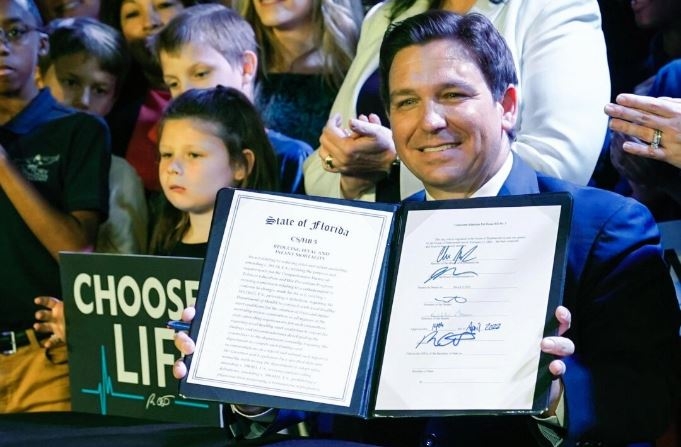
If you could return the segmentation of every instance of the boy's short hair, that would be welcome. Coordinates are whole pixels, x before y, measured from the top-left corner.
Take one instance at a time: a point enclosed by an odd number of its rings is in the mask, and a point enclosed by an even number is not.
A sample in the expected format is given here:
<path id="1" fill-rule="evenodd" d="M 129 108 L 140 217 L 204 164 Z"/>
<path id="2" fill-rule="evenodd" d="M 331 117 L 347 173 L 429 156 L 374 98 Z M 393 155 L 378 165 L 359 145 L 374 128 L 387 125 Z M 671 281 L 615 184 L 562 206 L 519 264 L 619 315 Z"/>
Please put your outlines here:
<path id="1" fill-rule="evenodd" d="M 57 60 L 62 57 L 78 53 L 84 53 L 97 60 L 101 69 L 116 77 L 116 86 L 121 86 L 130 66 L 130 58 L 126 44 L 120 32 L 109 26 L 94 19 L 83 17 L 52 20 L 46 31 L 49 35 L 49 53 L 44 57 L 40 58 L 39 64 L 40 72 L 44 75 L 52 64 Z"/>
<path id="2" fill-rule="evenodd" d="M 35 22 L 35 26 L 40 27 L 44 25 L 42 17 L 38 8 L 34 1 L 35 0 L 12 0 L 17 4 L 25 10 L 34 18 Z"/>
<path id="3" fill-rule="evenodd" d="M 218 4 L 201 4 L 187 8 L 174 17 L 158 35 L 155 42 L 155 54 L 158 59 L 161 52 L 172 53 L 178 52 L 182 46 L 190 43 L 195 44 L 206 44 L 222 54 L 226 61 L 234 65 L 241 63 L 243 54 L 248 50 L 257 54 L 257 45 L 254 32 L 250 24 L 235 11 L 225 6 Z"/>

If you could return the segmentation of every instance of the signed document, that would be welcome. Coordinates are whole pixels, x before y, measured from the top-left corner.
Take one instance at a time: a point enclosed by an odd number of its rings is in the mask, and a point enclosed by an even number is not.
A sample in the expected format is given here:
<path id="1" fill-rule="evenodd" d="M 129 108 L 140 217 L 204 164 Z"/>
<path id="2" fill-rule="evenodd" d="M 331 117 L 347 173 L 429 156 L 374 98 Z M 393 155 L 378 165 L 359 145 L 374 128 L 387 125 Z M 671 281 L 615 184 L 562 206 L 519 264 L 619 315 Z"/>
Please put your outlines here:
<path id="1" fill-rule="evenodd" d="M 390 210 L 372 209 L 242 191 L 234 191 L 224 230 L 219 232 L 220 245 L 207 297 L 196 349 L 187 379 L 187 383 L 263 393 L 270 395 L 345 406 L 350 405 L 377 287 L 384 265 L 385 250 L 389 243 L 393 214 Z"/>
<path id="2" fill-rule="evenodd" d="M 572 202 L 568 194 L 539 195 L 396 204 L 382 204 L 303 196 L 225 189 L 219 192 L 197 299 L 197 314 L 189 332 L 197 344 L 194 355 L 186 357 L 189 372 L 180 385 L 180 393 L 187 397 L 242 404 L 354 415 L 364 417 L 439 414 L 524 412 L 539 413 L 546 405 L 551 377 L 546 366 L 551 359 L 540 354 L 539 340 L 552 332 L 553 312 L 561 300 L 565 269 L 565 252 Z"/>
<path id="3" fill-rule="evenodd" d="M 540 356 L 539 344 L 544 335 L 553 273 L 555 252 L 561 213 L 560 205 L 419 210 L 409 212 L 406 219 L 388 332 L 375 410 L 531 410 L 534 403 Z"/>

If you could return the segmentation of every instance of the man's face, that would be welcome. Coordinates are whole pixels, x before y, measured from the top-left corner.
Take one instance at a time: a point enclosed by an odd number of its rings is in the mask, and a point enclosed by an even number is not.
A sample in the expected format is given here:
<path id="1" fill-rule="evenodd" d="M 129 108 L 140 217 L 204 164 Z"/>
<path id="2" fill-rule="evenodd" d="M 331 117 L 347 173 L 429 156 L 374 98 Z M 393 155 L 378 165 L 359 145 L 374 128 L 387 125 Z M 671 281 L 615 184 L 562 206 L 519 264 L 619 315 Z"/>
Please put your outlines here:
<path id="1" fill-rule="evenodd" d="M 14 0 L 0 0 L 0 26 L 4 33 L 4 39 L 0 39 L 0 96 L 13 96 L 28 99 L 36 92 L 34 80 L 34 74 L 39 51 L 47 51 L 47 41 L 46 36 L 37 31 L 34 17 Z"/>
<path id="2" fill-rule="evenodd" d="M 401 160 L 424 184 L 429 193 L 436 199 L 467 197 L 478 189 L 496 173 L 506 159 L 510 145 L 506 132 L 510 131 L 515 123 L 516 109 L 515 88 L 509 87 L 500 101 L 495 100 L 478 66 L 471 59 L 466 49 L 456 41 L 441 39 L 424 44 L 405 47 L 396 54 L 389 73 L 389 116 L 396 149 Z"/>

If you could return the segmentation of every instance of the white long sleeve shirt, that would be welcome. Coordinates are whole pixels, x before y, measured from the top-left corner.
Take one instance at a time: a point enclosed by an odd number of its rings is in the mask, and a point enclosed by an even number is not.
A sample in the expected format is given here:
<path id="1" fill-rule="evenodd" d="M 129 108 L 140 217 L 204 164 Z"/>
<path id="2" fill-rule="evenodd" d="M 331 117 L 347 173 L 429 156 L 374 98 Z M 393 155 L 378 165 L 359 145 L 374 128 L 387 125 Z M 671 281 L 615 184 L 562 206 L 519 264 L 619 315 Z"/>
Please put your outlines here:
<path id="1" fill-rule="evenodd" d="M 605 43 L 601 27 L 600 11 L 596 0 L 510 0 L 496 5 L 487 0 L 478 0 L 471 11 L 483 14 L 491 20 L 507 42 L 514 58 L 519 80 L 520 107 L 516 131 L 517 138 L 512 144 L 512 149 L 537 171 L 582 185 L 587 183 L 593 171 L 602 146 L 607 126 L 607 117 L 602 110 L 610 97 L 610 82 Z M 364 20 L 356 55 L 336 98 L 330 114 L 340 113 L 344 124 L 356 115 L 357 97 L 366 79 L 377 70 L 380 45 L 385 31 L 390 23 L 389 16 L 393 1 L 388 0 L 373 7 Z M 304 172 L 306 193 L 314 195 L 341 197 L 340 174 L 324 171 L 319 156 L 311 156 L 306 160 Z M 403 164 L 400 178 L 402 199 L 424 187 Z M 428 7 L 428 0 L 418 0 L 415 4 L 397 17 L 398 21 L 425 11 Z M 372 190 L 359 199 L 373 201 L 375 195 Z"/>

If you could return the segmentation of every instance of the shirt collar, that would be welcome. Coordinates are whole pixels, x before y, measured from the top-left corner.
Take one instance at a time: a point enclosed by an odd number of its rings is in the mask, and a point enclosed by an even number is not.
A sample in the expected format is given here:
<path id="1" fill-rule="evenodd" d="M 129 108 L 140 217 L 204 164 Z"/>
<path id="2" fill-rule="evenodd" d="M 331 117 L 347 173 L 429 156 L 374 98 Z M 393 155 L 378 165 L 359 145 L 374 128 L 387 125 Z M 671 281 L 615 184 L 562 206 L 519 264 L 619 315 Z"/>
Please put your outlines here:
<path id="1" fill-rule="evenodd" d="M 51 112 L 54 106 L 57 105 L 56 101 L 52 96 L 47 88 L 44 88 L 14 117 L 2 127 L 16 134 L 25 134 L 30 132 L 37 126 L 54 118 Z"/>
<path id="2" fill-rule="evenodd" d="M 509 151 L 506 159 L 501 167 L 492 178 L 491 178 L 481 187 L 470 196 L 470 198 L 481 197 L 493 197 L 498 195 L 502 187 L 506 181 L 511 171 L 513 163 L 513 152 Z M 435 200 L 426 190 L 426 201 Z"/>

